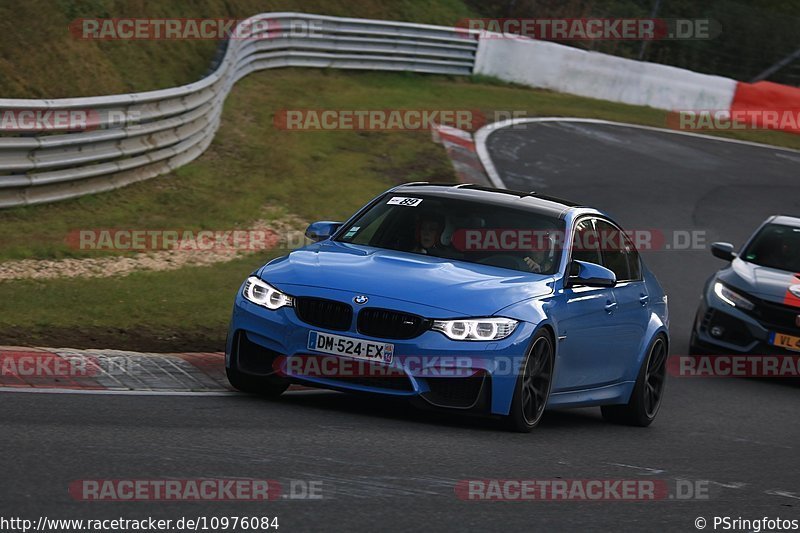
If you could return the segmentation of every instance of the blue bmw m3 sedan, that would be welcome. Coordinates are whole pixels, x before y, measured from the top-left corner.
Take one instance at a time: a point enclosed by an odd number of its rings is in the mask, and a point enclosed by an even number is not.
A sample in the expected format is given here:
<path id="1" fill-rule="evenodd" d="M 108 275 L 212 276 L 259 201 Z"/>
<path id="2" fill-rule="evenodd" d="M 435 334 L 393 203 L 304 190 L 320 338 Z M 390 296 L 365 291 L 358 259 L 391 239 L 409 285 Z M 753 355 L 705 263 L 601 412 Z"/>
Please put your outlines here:
<path id="1" fill-rule="evenodd" d="M 600 406 L 606 420 L 645 427 L 655 419 L 663 397 L 669 340 L 667 298 L 653 273 L 648 270 L 625 232 L 609 217 L 595 209 L 539 194 L 464 185 L 414 183 L 395 187 L 369 202 L 346 222 L 316 222 L 305 233 L 314 243 L 267 263 L 244 281 L 236 296 L 226 349 L 226 371 L 232 385 L 242 391 L 277 396 L 294 383 L 306 386 L 406 398 L 421 406 L 500 417 L 511 430 L 529 431 L 538 424 L 546 408 Z"/>

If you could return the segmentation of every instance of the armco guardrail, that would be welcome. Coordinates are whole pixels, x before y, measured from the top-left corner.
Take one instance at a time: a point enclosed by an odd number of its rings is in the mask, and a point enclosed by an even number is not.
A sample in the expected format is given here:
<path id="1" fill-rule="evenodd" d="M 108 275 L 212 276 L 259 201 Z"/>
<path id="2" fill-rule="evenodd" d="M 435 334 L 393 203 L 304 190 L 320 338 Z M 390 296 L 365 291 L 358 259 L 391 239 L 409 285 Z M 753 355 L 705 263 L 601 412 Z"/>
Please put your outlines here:
<path id="1" fill-rule="evenodd" d="M 475 35 L 462 29 L 417 24 L 290 13 L 270 13 L 253 16 L 247 22 L 266 20 L 265 28 L 248 39 L 232 39 L 219 66 L 211 75 L 197 82 L 171 89 L 118 95 L 47 100 L 0 99 L 0 110 L 87 111 L 97 128 L 91 131 L 37 134 L 33 136 L 0 135 L 0 208 L 56 201 L 114 189 L 166 173 L 195 159 L 208 147 L 219 124 L 223 102 L 235 82 L 254 71 L 282 67 L 305 67 L 408 71 L 437 74 L 470 75 L 473 70 L 478 42 Z M 296 27 L 313 28 L 313 32 L 292 32 Z"/>

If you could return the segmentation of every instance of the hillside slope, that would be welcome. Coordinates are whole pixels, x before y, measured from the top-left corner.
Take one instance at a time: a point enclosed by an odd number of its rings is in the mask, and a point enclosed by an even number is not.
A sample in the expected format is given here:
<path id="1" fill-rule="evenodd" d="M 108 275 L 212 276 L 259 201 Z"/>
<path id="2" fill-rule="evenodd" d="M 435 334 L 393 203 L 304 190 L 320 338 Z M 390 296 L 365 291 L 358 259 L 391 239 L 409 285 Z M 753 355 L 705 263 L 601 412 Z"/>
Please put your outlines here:
<path id="1" fill-rule="evenodd" d="M 82 18 L 245 18 L 261 12 L 292 11 L 449 25 L 473 12 L 460 0 L 394 0 L 390 1 L 372 0 L 227 0 L 223 2 L 212 0 L 167 0 L 156 2 L 141 0 L 29 0 L 0 3 L 0 98 L 53 98 L 112 94 L 165 88 L 194 81 L 206 75 L 219 42 L 204 40 L 174 41 L 90 41 L 73 38 L 68 29 L 70 22 Z"/>

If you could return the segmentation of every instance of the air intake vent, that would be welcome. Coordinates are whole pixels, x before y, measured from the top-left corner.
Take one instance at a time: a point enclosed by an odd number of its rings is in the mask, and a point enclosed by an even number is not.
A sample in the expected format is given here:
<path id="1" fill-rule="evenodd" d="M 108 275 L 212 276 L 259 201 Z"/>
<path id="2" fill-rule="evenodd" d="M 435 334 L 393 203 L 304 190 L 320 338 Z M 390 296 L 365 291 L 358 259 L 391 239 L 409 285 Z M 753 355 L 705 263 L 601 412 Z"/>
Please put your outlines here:
<path id="1" fill-rule="evenodd" d="M 366 308 L 359 311 L 357 327 L 360 333 L 374 337 L 388 339 L 409 339 L 417 337 L 430 327 L 431 321 L 417 315 L 382 309 L 372 308 Z"/>
<path id="2" fill-rule="evenodd" d="M 303 297 L 296 298 L 295 306 L 298 317 L 305 323 L 323 328 L 335 330 L 346 331 L 350 329 L 352 323 L 353 313 L 352 307 L 348 304 L 331 300 Z"/>

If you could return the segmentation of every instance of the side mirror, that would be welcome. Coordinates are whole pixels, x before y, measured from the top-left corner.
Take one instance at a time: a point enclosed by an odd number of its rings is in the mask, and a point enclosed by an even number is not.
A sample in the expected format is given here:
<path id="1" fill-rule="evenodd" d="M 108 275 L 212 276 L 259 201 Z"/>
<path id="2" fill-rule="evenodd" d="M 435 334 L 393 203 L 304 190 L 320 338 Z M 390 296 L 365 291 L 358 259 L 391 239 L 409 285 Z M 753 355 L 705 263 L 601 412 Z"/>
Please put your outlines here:
<path id="1" fill-rule="evenodd" d="M 309 225 L 305 233 L 306 237 L 315 242 L 318 242 L 330 238 L 343 224 L 339 222 L 323 221 L 315 222 Z"/>
<path id="2" fill-rule="evenodd" d="M 727 261 L 733 261 L 736 256 L 733 245 L 729 243 L 721 242 L 716 242 L 711 244 L 711 251 L 712 255 L 720 259 Z"/>
<path id="3" fill-rule="evenodd" d="M 575 260 L 574 259 L 570 265 L 567 287 L 577 286 L 600 287 L 614 287 L 616 284 L 616 276 L 614 272 L 598 264 Z"/>

